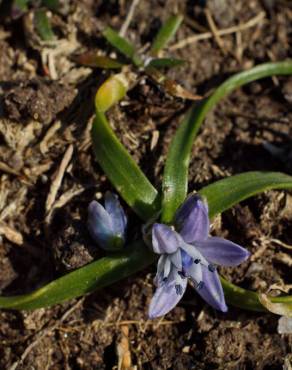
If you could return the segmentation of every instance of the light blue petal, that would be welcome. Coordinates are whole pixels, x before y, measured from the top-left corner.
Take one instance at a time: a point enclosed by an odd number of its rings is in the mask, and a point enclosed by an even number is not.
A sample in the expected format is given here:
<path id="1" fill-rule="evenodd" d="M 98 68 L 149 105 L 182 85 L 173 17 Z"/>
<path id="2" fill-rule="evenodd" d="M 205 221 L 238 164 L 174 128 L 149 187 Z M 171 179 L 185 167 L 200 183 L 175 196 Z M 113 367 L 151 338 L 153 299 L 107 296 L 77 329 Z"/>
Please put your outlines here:
<path id="1" fill-rule="evenodd" d="M 196 242 L 195 245 L 201 253 L 209 262 L 220 265 L 225 266 L 236 266 L 243 262 L 250 256 L 250 252 L 246 249 L 228 240 L 222 238 L 216 237 L 211 237 L 204 241 Z"/>
<path id="2" fill-rule="evenodd" d="M 168 226 L 163 224 L 155 223 L 152 228 L 152 243 L 153 251 L 158 254 L 171 254 L 177 251 L 177 250 L 182 242 L 182 239 L 179 234 L 175 232 L 172 228 Z"/>
<path id="3" fill-rule="evenodd" d="M 202 264 L 206 266 L 210 265 L 209 264 L 209 263 L 197 248 L 193 245 L 185 243 L 183 243 L 181 247 L 189 256 L 193 258 L 194 261 L 198 261 Z"/>
<path id="4" fill-rule="evenodd" d="M 182 297 L 186 289 L 187 283 L 187 279 L 182 279 L 178 274 L 177 269 L 173 269 L 171 275 L 168 280 L 158 287 L 151 301 L 148 314 L 151 319 L 162 316 L 166 314 L 175 307 Z"/>
<path id="5" fill-rule="evenodd" d="M 201 264 L 197 264 L 193 263 L 189 268 L 187 271 L 187 275 L 194 283 L 196 288 L 198 286 L 203 279 L 203 275 L 202 268 Z"/>

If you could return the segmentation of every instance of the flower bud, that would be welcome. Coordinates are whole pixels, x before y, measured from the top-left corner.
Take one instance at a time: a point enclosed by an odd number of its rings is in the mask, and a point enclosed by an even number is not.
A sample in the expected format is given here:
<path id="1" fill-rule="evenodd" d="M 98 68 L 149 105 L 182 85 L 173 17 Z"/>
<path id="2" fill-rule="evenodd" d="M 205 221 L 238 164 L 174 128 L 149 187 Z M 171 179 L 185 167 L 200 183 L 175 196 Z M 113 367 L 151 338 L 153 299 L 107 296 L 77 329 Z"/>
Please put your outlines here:
<path id="1" fill-rule="evenodd" d="M 110 251 L 118 251 L 124 246 L 125 238 L 125 232 L 127 224 L 127 218 L 122 207 L 121 206 L 117 196 L 109 192 L 107 192 L 105 196 L 105 204 L 104 208 L 98 201 L 92 201 L 89 206 L 88 211 L 88 221 L 87 223 L 89 232 L 94 240 L 102 249 Z"/>

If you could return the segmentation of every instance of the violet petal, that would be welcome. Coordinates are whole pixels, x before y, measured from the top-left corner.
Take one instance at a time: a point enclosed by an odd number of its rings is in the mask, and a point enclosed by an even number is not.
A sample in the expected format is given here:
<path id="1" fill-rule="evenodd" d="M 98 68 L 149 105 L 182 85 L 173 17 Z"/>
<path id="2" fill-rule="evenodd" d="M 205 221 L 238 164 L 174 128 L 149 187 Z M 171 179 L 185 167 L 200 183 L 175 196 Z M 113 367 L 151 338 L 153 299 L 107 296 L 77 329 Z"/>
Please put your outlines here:
<path id="1" fill-rule="evenodd" d="M 152 228 L 152 241 L 153 251 L 158 254 L 171 254 L 177 251 L 181 243 L 181 238 L 178 233 L 175 232 L 172 228 L 168 226 L 163 224 L 155 223 Z"/>
<path id="2" fill-rule="evenodd" d="M 206 203 L 196 194 L 189 196 L 186 200 L 178 210 L 175 219 L 176 227 L 179 231 L 180 234 L 186 243 L 191 243 L 198 240 L 205 240 L 208 236 L 210 224 L 209 225 L 208 207 Z"/>
<path id="3" fill-rule="evenodd" d="M 110 192 L 106 192 L 105 197 L 105 208 L 108 213 L 110 216 L 112 222 L 114 234 L 119 235 L 123 238 L 125 237 L 125 231 L 127 224 L 127 218 L 123 209 L 118 199 L 117 195 Z"/>
<path id="4" fill-rule="evenodd" d="M 199 241 L 195 242 L 195 246 L 208 261 L 212 263 L 224 266 L 236 266 L 243 262 L 250 256 L 250 252 L 246 249 L 228 240 L 222 238 L 216 237 L 211 237 L 204 241 Z"/>
<path id="5" fill-rule="evenodd" d="M 149 310 L 148 314 L 150 319 L 162 316 L 166 314 L 175 307 L 182 297 L 186 289 L 187 283 L 187 279 L 183 279 L 177 274 L 177 270 L 175 269 L 177 275 L 173 280 L 170 276 L 168 281 L 164 282 L 157 288 L 149 306 Z"/>
<path id="6" fill-rule="evenodd" d="M 211 272 L 208 268 L 201 264 L 203 275 L 202 279 L 203 283 L 202 287 L 196 289 L 197 293 L 210 305 L 214 308 L 223 312 L 226 312 L 228 309 L 225 302 L 224 294 L 220 279 L 217 271 Z"/>

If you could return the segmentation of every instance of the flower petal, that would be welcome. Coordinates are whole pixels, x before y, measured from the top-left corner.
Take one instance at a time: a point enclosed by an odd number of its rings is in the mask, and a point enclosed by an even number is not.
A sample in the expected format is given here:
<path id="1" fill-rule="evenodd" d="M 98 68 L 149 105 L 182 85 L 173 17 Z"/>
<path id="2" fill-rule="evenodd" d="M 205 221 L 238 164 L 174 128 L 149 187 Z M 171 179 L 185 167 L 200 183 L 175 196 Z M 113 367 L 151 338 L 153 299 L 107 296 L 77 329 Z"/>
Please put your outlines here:
<path id="1" fill-rule="evenodd" d="M 189 268 L 187 271 L 187 276 L 196 284 L 196 288 L 202 281 L 203 277 L 202 268 L 201 264 L 197 264 L 193 263 Z"/>
<path id="2" fill-rule="evenodd" d="M 182 297 L 186 289 L 187 284 L 187 280 L 180 277 L 177 272 L 177 269 L 174 269 L 177 276 L 165 282 L 157 288 L 155 293 L 151 301 L 148 314 L 150 319 L 162 316 L 166 314 L 175 307 Z"/>
<path id="3" fill-rule="evenodd" d="M 125 236 L 125 231 L 127 224 L 127 218 L 125 213 L 118 199 L 118 196 L 108 191 L 105 195 L 105 208 L 108 213 L 110 216 L 112 222 L 114 234 L 119 235 L 124 238 Z"/>
<path id="4" fill-rule="evenodd" d="M 214 308 L 223 312 L 226 312 L 228 309 L 226 305 L 225 300 L 223 289 L 217 271 L 212 272 L 205 266 L 201 265 L 203 275 L 202 279 L 203 283 L 202 287 L 197 287 L 196 290 L 201 297 L 210 305 Z"/>
<path id="5" fill-rule="evenodd" d="M 182 258 L 181 251 L 179 248 L 177 251 L 169 255 L 169 258 L 172 264 L 180 271 L 182 270 Z"/>
<path id="6" fill-rule="evenodd" d="M 204 241 L 199 241 L 195 243 L 195 245 L 208 261 L 212 263 L 224 266 L 236 266 L 243 262 L 250 256 L 250 252 L 246 249 L 228 240 L 222 238 L 216 237 L 211 237 Z"/>
<path id="7" fill-rule="evenodd" d="M 162 224 L 155 223 L 152 228 L 152 241 L 153 251 L 158 254 L 171 254 L 177 251 L 182 241 L 181 238 L 178 233 L 177 233 L 170 227 L 166 225 Z"/>
<path id="8" fill-rule="evenodd" d="M 106 249 L 108 243 L 114 236 L 111 219 L 108 213 L 101 204 L 96 201 L 92 201 L 88 208 L 88 222 L 87 220 L 88 229 L 92 237 L 98 244 L 102 248 Z"/>
<path id="9" fill-rule="evenodd" d="M 186 243 L 191 243 L 198 240 L 205 240 L 208 236 L 210 225 L 209 223 L 208 208 L 207 204 L 196 194 L 189 196 L 186 200 L 178 210 L 175 218 L 176 222 L 176 226 L 180 234 Z"/>
<path id="10" fill-rule="evenodd" d="M 156 286 L 160 286 L 162 283 L 163 279 L 167 278 L 169 275 L 171 268 L 171 262 L 168 256 L 169 255 L 164 254 L 162 255 L 161 255 L 158 261 L 157 267 L 157 271 L 156 275 L 154 279 L 154 282 Z"/>

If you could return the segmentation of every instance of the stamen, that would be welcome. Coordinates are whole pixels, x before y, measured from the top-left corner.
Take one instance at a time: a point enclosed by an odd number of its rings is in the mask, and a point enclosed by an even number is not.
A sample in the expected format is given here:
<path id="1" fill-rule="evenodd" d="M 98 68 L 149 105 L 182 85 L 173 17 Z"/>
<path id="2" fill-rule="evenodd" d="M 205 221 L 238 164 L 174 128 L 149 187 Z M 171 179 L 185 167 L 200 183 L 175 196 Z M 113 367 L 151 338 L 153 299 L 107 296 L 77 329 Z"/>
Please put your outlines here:
<path id="1" fill-rule="evenodd" d="M 182 286 L 178 284 L 175 285 L 176 293 L 178 295 L 182 295 L 183 291 Z"/>
<path id="2" fill-rule="evenodd" d="M 201 280 L 197 285 L 197 289 L 199 290 L 203 288 L 204 284 L 203 280 L 202 282 Z"/>
<path id="3" fill-rule="evenodd" d="M 195 259 L 194 262 L 196 264 L 198 264 L 202 261 L 199 259 Z"/>
<path id="4" fill-rule="evenodd" d="M 210 272 L 215 272 L 216 271 L 216 267 L 212 264 L 210 264 L 209 263 L 208 268 Z"/>
<path id="5" fill-rule="evenodd" d="M 183 271 L 178 271 L 177 274 L 178 272 L 178 276 L 179 274 L 181 278 L 184 279 L 186 278 L 185 272 Z"/>

